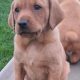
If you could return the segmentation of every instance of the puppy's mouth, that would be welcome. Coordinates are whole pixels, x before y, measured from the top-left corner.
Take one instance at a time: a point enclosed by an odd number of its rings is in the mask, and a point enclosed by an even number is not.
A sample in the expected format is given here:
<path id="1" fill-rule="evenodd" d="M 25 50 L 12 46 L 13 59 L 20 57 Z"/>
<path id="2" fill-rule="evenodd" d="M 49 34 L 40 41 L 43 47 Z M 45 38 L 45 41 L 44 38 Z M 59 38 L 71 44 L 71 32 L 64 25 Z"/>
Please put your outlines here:
<path id="1" fill-rule="evenodd" d="M 18 33 L 20 35 L 24 37 L 32 37 L 38 35 L 39 31 L 35 32 L 30 32 L 22 31 Z"/>

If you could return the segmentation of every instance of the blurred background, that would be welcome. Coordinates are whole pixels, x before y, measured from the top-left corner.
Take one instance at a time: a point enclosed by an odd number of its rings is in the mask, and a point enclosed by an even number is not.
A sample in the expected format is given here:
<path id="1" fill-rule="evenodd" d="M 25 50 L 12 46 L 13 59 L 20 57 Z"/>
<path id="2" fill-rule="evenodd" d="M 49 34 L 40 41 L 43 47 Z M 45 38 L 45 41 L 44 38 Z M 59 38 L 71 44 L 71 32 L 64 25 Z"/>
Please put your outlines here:
<path id="1" fill-rule="evenodd" d="M 8 16 L 9 12 L 10 8 L 9 10 L 12 0 L 0 0 L 0 70 L 3 68 L 12 57 L 13 53 L 13 36 L 14 34 L 10 27 L 8 25 Z"/>

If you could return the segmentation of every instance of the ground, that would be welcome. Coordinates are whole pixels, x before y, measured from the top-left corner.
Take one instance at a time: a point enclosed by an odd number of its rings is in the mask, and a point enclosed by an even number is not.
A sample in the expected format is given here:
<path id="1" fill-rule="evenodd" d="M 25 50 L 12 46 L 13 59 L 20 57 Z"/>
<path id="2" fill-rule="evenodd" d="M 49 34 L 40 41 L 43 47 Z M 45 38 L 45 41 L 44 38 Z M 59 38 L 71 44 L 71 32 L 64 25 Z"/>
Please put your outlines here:
<path id="1" fill-rule="evenodd" d="M 69 77 L 69 80 L 80 80 L 80 61 L 79 63 L 72 65 L 71 66 Z"/>
<path id="2" fill-rule="evenodd" d="M 7 21 L 8 23 L 8 16 L 10 8 L 10 5 L 12 0 L 0 0 L 0 70 L 5 66 L 7 62 L 11 59 L 13 51 L 13 32 L 8 25 Z"/>

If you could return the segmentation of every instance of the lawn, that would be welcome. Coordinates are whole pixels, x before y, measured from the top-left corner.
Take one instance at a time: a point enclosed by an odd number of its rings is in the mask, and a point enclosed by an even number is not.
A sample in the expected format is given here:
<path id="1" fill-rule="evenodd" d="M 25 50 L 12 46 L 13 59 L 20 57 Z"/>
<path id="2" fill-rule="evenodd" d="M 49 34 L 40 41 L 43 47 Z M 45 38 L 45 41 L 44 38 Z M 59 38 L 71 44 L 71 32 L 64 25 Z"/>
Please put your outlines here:
<path id="1" fill-rule="evenodd" d="M 0 70 L 4 67 L 11 58 L 13 53 L 13 32 L 10 27 L 9 27 L 7 22 L 8 22 L 7 18 L 8 20 L 9 9 L 10 11 L 10 5 L 12 0 L 0 0 Z"/>

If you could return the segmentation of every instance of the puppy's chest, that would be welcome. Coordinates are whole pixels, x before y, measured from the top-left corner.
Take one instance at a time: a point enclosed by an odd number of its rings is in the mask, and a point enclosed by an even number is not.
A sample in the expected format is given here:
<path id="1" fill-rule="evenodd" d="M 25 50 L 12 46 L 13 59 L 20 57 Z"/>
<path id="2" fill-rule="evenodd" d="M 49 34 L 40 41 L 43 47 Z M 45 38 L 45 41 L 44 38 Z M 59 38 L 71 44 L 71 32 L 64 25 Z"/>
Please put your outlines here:
<path id="1" fill-rule="evenodd" d="M 40 54 L 40 52 L 36 50 L 37 51 L 33 50 L 29 50 L 27 53 L 26 55 L 26 52 L 23 56 L 23 60 L 21 61 L 25 63 L 23 64 L 26 64 L 28 66 L 37 66 L 41 65 L 46 61 L 48 60 L 45 60 L 46 56 L 46 55 L 43 54 L 43 56 L 41 52 Z"/>
<path id="2" fill-rule="evenodd" d="M 21 63 L 25 65 L 23 66 L 29 66 L 27 67 L 31 66 L 29 67 L 34 66 L 41 66 L 45 64 L 46 65 L 48 61 L 48 57 L 46 53 L 45 53 L 43 48 L 37 47 L 32 46 L 32 47 L 27 48 L 26 50 L 22 52 L 18 52 L 15 54 L 14 55 L 17 60 Z M 38 50 L 38 48 L 39 48 L 39 49 Z"/>
<path id="3" fill-rule="evenodd" d="M 25 51 L 23 52 L 25 53 L 21 53 L 19 54 L 19 52 L 16 56 L 16 57 L 21 64 L 22 62 L 24 66 L 23 66 L 26 72 L 27 76 L 28 79 L 29 77 L 29 80 L 46 80 L 48 75 L 48 65 L 47 67 L 48 63 L 48 59 L 46 53 L 45 54 L 43 49 L 39 50 L 38 47 L 31 47 L 29 48 Z M 21 57 L 20 55 L 21 54 Z"/>

